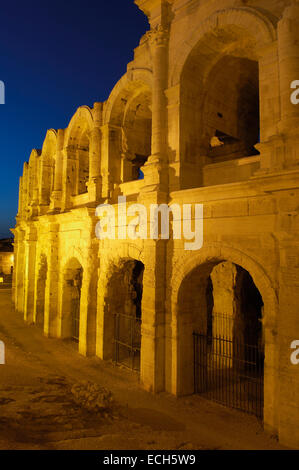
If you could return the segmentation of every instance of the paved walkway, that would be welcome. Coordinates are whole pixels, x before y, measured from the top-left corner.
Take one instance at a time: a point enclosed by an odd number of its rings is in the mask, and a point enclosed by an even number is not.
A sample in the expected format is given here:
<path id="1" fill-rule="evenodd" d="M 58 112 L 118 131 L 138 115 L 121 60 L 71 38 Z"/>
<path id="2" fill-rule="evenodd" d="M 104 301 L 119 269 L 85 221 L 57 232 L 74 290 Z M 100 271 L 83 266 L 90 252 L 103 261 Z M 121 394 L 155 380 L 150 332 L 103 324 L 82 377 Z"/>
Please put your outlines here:
<path id="1" fill-rule="evenodd" d="M 137 376 L 125 370 L 95 358 L 84 358 L 77 353 L 75 345 L 67 341 L 44 338 L 41 330 L 34 326 L 26 325 L 21 317 L 14 312 L 10 300 L 11 291 L 0 291 L 0 339 L 6 343 L 6 365 L 0 365 L 0 449 L 193 449 L 283 449 L 274 438 L 265 434 L 256 418 L 206 401 L 198 396 L 177 399 L 167 394 L 154 395 L 144 391 L 139 385 Z M 115 397 L 115 403 L 106 413 L 92 413 L 76 403 L 71 391 L 73 384 L 86 380 L 110 390 Z"/>

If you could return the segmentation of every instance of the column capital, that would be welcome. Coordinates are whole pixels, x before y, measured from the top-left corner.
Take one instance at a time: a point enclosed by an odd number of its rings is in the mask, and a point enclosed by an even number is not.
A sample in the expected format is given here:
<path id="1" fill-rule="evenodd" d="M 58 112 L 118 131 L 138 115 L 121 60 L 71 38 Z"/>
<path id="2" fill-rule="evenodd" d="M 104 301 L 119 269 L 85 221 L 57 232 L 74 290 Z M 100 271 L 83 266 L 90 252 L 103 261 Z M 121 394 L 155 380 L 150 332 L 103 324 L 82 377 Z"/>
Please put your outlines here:
<path id="1" fill-rule="evenodd" d="M 169 39 L 169 28 L 163 27 L 162 25 L 158 25 L 158 26 L 151 30 L 147 32 L 147 36 L 148 36 L 151 47 L 165 47 L 168 45 Z"/>

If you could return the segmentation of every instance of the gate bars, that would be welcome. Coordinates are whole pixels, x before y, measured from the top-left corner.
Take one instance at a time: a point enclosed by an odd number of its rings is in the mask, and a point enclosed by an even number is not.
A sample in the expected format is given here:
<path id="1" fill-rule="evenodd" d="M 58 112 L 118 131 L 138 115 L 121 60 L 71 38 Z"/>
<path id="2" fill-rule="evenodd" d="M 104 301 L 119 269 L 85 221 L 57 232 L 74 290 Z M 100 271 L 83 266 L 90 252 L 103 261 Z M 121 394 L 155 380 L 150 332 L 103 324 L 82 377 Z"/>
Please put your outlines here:
<path id="1" fill-rule="evenodd" d="M 115 333 L 114 340 L 114 362 L 132 370 L 139 371 L 140 369 L 141 334 L 141 318 L 118 313 L 114 315 L 114 328 Z"/>
<path id="2" fill-rule="evenodd" d="M 193 332 L 194 344 L 194 392 L 199 394 L 208 399 L 229 407 L 238 409 L 257 416 L 259 418 L 263 418 L 264 353 L 262 346 L 251 345 L 236 339 L 229 339 L 220 335 L 212 336 Z"/>

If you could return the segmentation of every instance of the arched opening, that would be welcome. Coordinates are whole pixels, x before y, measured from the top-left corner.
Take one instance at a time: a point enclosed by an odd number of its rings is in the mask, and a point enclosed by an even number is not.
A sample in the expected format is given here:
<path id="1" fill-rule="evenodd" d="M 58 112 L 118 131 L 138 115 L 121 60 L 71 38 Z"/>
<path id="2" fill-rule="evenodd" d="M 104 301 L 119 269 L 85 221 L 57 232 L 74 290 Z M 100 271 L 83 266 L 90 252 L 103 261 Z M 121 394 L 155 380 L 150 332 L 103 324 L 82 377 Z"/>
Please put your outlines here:
<path id="1" fill-rule="evenodd" d="M 254 38 L 250 36 L 248 32 L 236 26 L 231 25 L 221 29 L 216 29 L 204 35 L 189 55 L 184 66 L 181 77 L 181 152 L 184 175 L 182 179 L 186 187 L 227 183 L 248 179 L 259 166 L 258 157 L 259 153 L 255 146 L 260 140 L 259 71 L 259 65 Z M 242 165 L 237 163 L 238 159 L 243 159 Z"/>
<path id="2" fill-rule="evenodd" d="M 151 154 L 152 118 L 151 107 L 151 94 L 148 90 L 140 93 L 128 102 L 124 118 L 122 129 L 122 178 L 123 182 L 141 179 L 144 177 L 141 167 L 145 164 L 148 158 Z"/>
<path id="3" fill-rule="evenodd" d="M 40 262 L 38 268 L 38 276 L 36 290 L 36 302 L 35 323 L 39 328 L 44 328 L 44 322 L 45 300 L 45 293 L 47 277 L 48 272 L 47 259 L 45 255 L 41 255 Z"/>
<path id="4" fill-rule="evenodd" d="M 205 117 L 203 135 L 204 140 L 202 144 L 207 148 L 207 153 L 210 163 L 215 163 L 259 154 L 254 146 L 259 142 L 259 92 L 258 61 L 227 55 L 219 60 L 209 73 L 203 111 Z"/>
<path id="5" fill-rule="evenodd" d="M 152 92 L 149 84 L 141 80 L 129 81 L 125 75 L 116 86 L 108 99 L 107 112 L 103 120 L 113 128 L 113 133 L 111 130 L 111 143 L 109 151 L 110 156 L 109 161 L 110 171 L 114 180 L 123 183 L 145 178 L 141 168 L 146 162 L 151 153 L 152 131 Z"/>
<path id="6" fill-rule="evenodd" d="M 75 189 L 75 194 L 82 194 L 87 192 L 87 184 L 89 180 L 89 140 L 88 136 L 85 132 L 80 138 L 77 149 L 77 158 L 78 164 L 77 177 L 76 182 L 77 180 L 77 186 Z"/>
<path id="7" fill-rule="evenodd" d="M 108 310 L 106 316 L 105 343 L 106 341 L 106 357 L 112 359 L 117 363 L 136 371 L 140 371 L 141 333 L 143 280 L 144 266 L 142 262 L 135 260 L 124 260 L 113 274 L 108 285 Z"/>
<path id="8" fill-rule="evenodd" d="M 80 263 L 76 259 L 72 259 L 67 265 L 64 271 L 64 278 L 61 320 L 61 336 L 64 338 L 70 338 L 73 342 L 79 343 L 80 327 L 80 313 L 81 293 L 83 274 L 83 269 Z"/>
<path id="9" fill-rule="evenodd" d="M 74 196 L 88 192 L 87 191 L 87 184 L 89 180 L 89 163 L 90 137 L 91 125 L 86 118 L 81 109 L 79 109 L 79 114 L 75 117 L 70 129 L 70 134 L 69 134 L 67 150 L 73 162 L 70 171 L 70 177 L 71 195 Z"/>
<path id="10" fill-rule="evenodd" d="M 50 204 L 50 200 L 54 185 L 54 178 L 55 158 L 57 143 L 57 135 L 55 130 L 49 130 L 47 133 L 46 138 L 43 145 L 41 158 L 40 163 L 40 180 L 39 182 L 40 186 L 39 201 L 40 205 L 48 206 Z"/>
<path id="11" fill-rule="evenodd" d="M 197 393 L 208 399 L 255 415 L 261 418 L 263 413 L 264 346 L 262 325 L 263 303 L 261 295 L 254 283 L 250 274 L 240 266 L 229 262 L 211 262 L 197 267 L 184 279 L 179 290 L 178 305 L 178 319 L 179 341 L 178 357 L 179 371 L 179 386 L 182 394 Z"/>

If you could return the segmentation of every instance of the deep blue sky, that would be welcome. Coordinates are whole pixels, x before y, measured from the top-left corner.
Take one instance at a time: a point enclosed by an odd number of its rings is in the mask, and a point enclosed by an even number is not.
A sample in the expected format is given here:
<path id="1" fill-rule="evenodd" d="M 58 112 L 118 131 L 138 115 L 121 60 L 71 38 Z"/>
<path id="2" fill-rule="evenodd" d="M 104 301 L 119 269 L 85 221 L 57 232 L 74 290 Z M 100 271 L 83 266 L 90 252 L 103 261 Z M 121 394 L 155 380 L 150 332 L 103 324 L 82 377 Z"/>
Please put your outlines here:
<path id="1" fill-rule="evenodd" d="M 65 128 L 78 106 L 106 100 L 115 84 L 126 71 L 126 64 L 133 59 L 133 50 L 138 44 L 140 38 L 149 27 L 146 18 L 132 0 L 18 0 L 1 3 L 0 48 L 0 80 L 4 81 L 6 88 L 6 105 L 0 105 L 0 156 L 1 160 L 0 209 L 0 238 L 10 236 L 9 228 L 14 227 L 17 207 L 19 177 L 22 172 L 23 161 L 28 161 L 32 148 L 41 148 L 47 129 L 52 128 Z"/>

